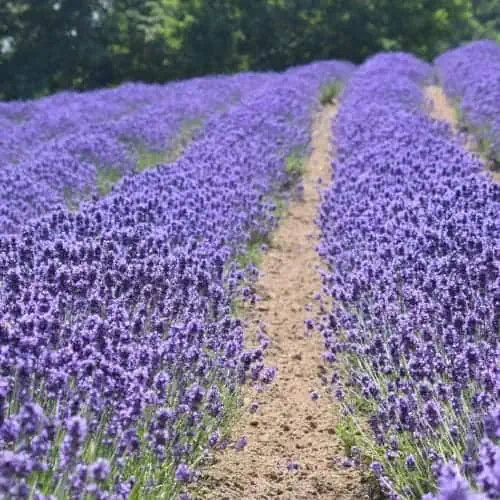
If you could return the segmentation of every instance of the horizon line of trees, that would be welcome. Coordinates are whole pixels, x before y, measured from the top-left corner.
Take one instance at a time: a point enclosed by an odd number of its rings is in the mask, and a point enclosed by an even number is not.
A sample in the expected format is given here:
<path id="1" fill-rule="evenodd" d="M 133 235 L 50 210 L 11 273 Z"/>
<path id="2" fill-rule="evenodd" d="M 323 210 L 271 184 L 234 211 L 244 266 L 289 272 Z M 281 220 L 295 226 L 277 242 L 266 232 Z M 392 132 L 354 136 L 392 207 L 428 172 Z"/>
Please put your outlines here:
<path id="1" fill-rule="evenodd" d="M 108 0 L 5 0 L 0 6 L 0 99 L 32 98 L 65 89 L 88 89 L 116 85 L 124 81 L 162 82 L 216 73 L 220 74 L 251 70 L 277 70 L 319 59 L 344 59 L 359 63 L 371 54 L 383 50 L 407 50 L 429 60 L 448 48 L 469 40 L 488 37 L 500 40 L 500 2 L 493 0 Z"/>

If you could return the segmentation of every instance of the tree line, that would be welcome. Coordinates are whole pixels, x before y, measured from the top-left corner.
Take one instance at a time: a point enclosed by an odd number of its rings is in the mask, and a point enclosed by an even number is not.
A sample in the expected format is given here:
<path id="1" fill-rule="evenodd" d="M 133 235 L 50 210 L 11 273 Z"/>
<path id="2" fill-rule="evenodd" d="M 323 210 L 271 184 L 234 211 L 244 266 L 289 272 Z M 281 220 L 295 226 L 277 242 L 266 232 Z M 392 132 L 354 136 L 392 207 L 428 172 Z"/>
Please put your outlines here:
<path id="1" fill-rule="evenodd" d="M 0 3 L 0 98 L 7 99 L 36 97 L 63 89 L 88 89 L 115 85 L 125 81 L 163 82 L 214 73 L 218 74 L 249 70 L 276 70 L 313 60 L 337 58 L 360 62 L 371 54 L 381 50 L 406 50 L 429 60 L 447 48 L 475 38 L 500 38 L 500 2 L 494 0 L 110 0 L 5 0 Z"/>

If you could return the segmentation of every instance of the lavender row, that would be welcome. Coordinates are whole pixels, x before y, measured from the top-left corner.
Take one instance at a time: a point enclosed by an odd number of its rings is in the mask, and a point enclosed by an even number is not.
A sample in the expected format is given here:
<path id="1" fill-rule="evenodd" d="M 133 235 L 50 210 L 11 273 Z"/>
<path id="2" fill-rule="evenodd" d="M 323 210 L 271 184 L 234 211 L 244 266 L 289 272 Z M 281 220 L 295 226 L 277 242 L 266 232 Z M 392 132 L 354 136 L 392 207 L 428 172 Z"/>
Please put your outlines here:
<path id="1" fill-rule="evenodd" d="M 273 380 L 275 369 L 264 365 L 263 354 L 268 341 L 262 332 L 255 347 L 245 343 L 243 324 L 231 314 L 234 297 L 253 298 L 246 284 L 256 273 L 255 268 L 241 269 L 234 258 L 276 224 L 272 195 L 286 183 L 285 158 L 308 144 L 312 108 L 322 83 L 347 77 L 352 67 L 345 63 L 325 62 L 266 77 L 266 82 L 230 109 L 209 119 L 202 135 L 189 145 L 180 160 L 134 176 L 125 177 L 109 195 L 91 204 L 84 203 L 76 214 L 60 208 L 24 227 L 19 235 L 0 238 L 0 492 L 8 498 L 173 498 L 196 478 L 196 465 L 210 448 L 224 446 L 223 432 L 238 400 L 238 386 L 248 381 L 263 385 Z"/>
<path id="2" fill-rule="evenodd" d="M 319 251 L 331 270 L 324 274 L 324 290 L 335 304 L 322 325 L 327 352 L 324 357 L 336 365 L 332 378 L 335 395 L 344 403 L 345 416 L 337 431 L 351 444 L 354 462 L 367 456 L 382 487 L 393 498 L 418 498 L 438 492 L 438 498 L 472 498 L 472 489 L 481 489 L 485 498 L 499 498 L 498 469 L 500 465 L 500 413 L 499 324 L 498 219 L 500 187 L 480 174 L 482 164 L 453 138 L 447 125 L 427 118 L 421 88 L 432 68 L 410 55 L 396 53 L 372 57 L 354 74 L 344 94 L 335 128 L 338 158 L 334 163 L 334 182 L 324 199 L 319 218 L 322 234 Z"/>
<path id="3" fill-rule="evenodd" d="M 80 94 L 73 92 L 61 92 L 53 96 L 31 101 L 0 102 L 0 121 L 3 133 L 0 139 L 0 166 L 3 167 L 11 163 L 18 163 L 29 156 L 36 149 L 49 140 L 65 134 L 78 132 L 80 128 L 92 123 L 96 124 L 115 119 L 141 106 L 151 103 L 155 96 L 147 86 L 127 84 L 115 89 L 88 92 Z"/>
<path id="4" fill-rule="evenodd" d="M 3 137 L 3 142 L 20 148 L 23 152 L 19 162 L 0 167 L 0 233 L 14 233 L 26 221 L 55 208 L 67 205 L 75 207 L 82 200 L 105 194 L 120 177 L 141 170 L 146 161 L 159 162 L 183 135 L 185 125 L 204 118 L 266 80 L 266 75 L 243 74 L 232 77 L 218 77 L 191 80 L 164 86 L 126 85 L 118 89 L 81 94 L 57 95 L 38 107 L 31 118 L 12 127 L 10 136 L 8 128 Z M 7 103 L 6 107 L 15 105 Z"/>
<path id="5" fill-rule="evenodd" d="M 500 164 L 500 44 L 493 41 L 484 40 L 470 43 L 461 47 L 446 52 L 437 58 L 435 62 L 440 80 L 443 84 L 446 94 L 455 101 L 459 109 L 462 124 L 471 130 L 478 139 L 480 149 L 485 152 L 493 162 Z"/>
<path id="6" fill-rule="evenodd" d="M 255 84 L 256 76 L 249 73 L 230 77 L 217 77 L 199 78 L 162 85 L 155 84 L 127 83 L 112 89 L 90 91 L 79 93 L 70 91 L 31 101 L 22 101 L 0 102 L 0 120 L 3 132 L 0 142 L 0 166 L 3 167 L 11 163 L 18 163 L 33 156 L 42 147 L 51 140 L 74 134 L 80 134 L 89 128 L 125 119 L 122 132 L 126 132 L 134 120 L 131 115 L 137 114 L 138 122 L 150 121 L 151 126 L 156 125 L 164 112 L 178 114 L 178 110 L 184 108 L 188 111 L 197 107 L 203 110 L 211 104 L 204 104 L 203 94 L 209 94 L 210 100 L 217 99 L 212 95 L 219 92 L 218 104 L 223 104 L 241 90 L 245 91 Z M 154 136 L 143 135 L 149 132 L 137 128 L 138 132 L 134 137 L 132 129 L 128 136 L 132 140 L 144 139 L 149 143 L 154 140 Z"/>

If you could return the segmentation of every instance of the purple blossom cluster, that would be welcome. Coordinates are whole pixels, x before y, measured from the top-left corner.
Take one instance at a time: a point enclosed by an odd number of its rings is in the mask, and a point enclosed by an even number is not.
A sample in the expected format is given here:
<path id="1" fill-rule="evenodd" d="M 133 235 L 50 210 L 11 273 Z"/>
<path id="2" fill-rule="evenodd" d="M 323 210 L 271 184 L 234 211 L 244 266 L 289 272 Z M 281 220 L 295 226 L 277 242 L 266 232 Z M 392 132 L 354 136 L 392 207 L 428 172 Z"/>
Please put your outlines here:
<path id="1" fill-rule="evenodd" d="M 232 314 L 232 302 L 237 296 L 252 300 L 253 295 L 248 283 L 256 273 L 255 267 L 241 268 L 235 258 L 276 224 L 274 194 L 288 184 L 284 159 L 309 144 L 311 111 L 323 83 L 345 79 L 353 69 L 349 63 L 323 62 L 257 78 L 259 85 L 226 111 L 209 117 L 203 131 L 176 162 L 123 178 L 108 195 L 73 212 L 60 207 L 23 226 L 17 234 L 0 236 L 0 496 L 11 498 L 172 498 L 197 477 L 196 465 L 208 449 L 223 442 L 223 427 L 238 400 L 238 386 L 248 381 L 263 385 L 272 381 L 276 369 L 264 366 L 265 341 L 254 346 L 245 344 L 243 323 Z"/>
<path id="2" fill-rule="evenodd" d="M 334 131 L 338 156 L 334 164 L 334 182 L 324 198 L 319 217 L 322 235 L 319 251 L 330 269 L 323 273 L 324 292 L 333 298 L 333 306 L 321 327 L 327 350 L 325 359 L 341 361 L 332 376 L 335 395 L 344 402 L 346 414 L 342 429 L 373 462 L 372 469 L 383 487 L 396 498 L 417 498 L 436 490 L 440 473 L 441 498 L 467 498 L 447 495 L 453 481 L 469 480 L 471 490 L 481 489 L 486 498 L 498 498 L 499 455 L 498 450 L 500 385 L 498 229 L 500 187 L 481 174 L 482 163 L 454 138 L 446 124 L 427 118 L 421 86 L 427 80 L 431 67 L 408 54 L 379 54 L 365 62 L 355 73 L 344 92 Z M 452 459 L 460 476 L 449 474 Z"/>
<path id="3" fill-rule="evenodd" d="M 85 93 L 65 92 L 37 101 L 0 103 L 0 123 L 4 125 L 0 142 L 0 233 L 14 233 L 27 220 L 43 214 L 52 209 L 70 204 L 75 205 L 82 199 L 90 199 L 98 194 L 101 180 L 116 180 L 125 175 L 135 172 L 145 152 L 166 152 L 182 131 L 184 124 L 210 115 L 267 79 L 265 75 L 242 74 L 231 77 L 201 78 L 165 85 L 126 84 L 115 89 L 94 91 Z"/>
<path id="4" fill-rule="evenodd" d="M 490 159 L 500 165 L 500 44 L 494 41 L 484 40 L 473 42 L 458 48 L 446 52 L 437 58 L 435 62 L 440 80 L 443 84 L 446 94 L 457 102 L 463 125 L 471 130 L 479 139 L 481 148 L 488 154 Z"/>

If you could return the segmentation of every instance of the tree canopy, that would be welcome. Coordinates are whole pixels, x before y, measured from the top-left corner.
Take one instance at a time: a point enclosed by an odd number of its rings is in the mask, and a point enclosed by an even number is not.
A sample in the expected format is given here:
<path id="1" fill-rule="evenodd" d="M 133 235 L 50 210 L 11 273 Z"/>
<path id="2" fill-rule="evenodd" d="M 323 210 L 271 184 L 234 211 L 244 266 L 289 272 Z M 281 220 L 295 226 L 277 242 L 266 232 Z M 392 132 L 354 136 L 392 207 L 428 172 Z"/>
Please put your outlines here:
<path id="1" fill-rule="evenodd" d="M 84 89 L 114 85 L 127 80 L 160 82 L 212 73 L 225 73 L 248 70 L 276 70 L 317 59 L 337 58 L 360 62 L 369 55 L 381 50 L 406 50 L 429 59 L 448 47 L 479 37 L 500 38 L 500 4 L 493 0 L 336 0 L 8 0 L 0 5 L 0 97 L 9 99 L 34 97 L 67 88 Z"/>

